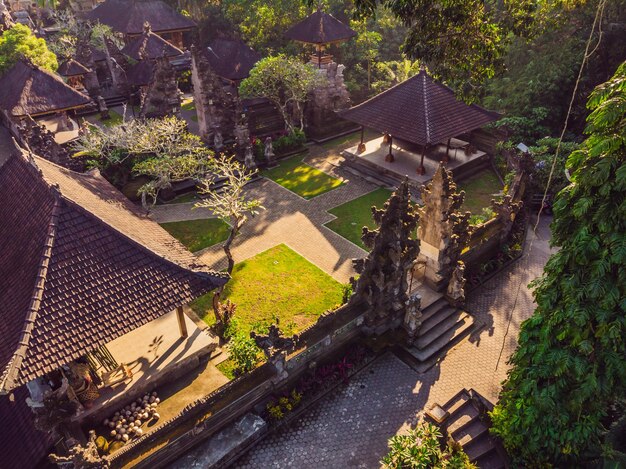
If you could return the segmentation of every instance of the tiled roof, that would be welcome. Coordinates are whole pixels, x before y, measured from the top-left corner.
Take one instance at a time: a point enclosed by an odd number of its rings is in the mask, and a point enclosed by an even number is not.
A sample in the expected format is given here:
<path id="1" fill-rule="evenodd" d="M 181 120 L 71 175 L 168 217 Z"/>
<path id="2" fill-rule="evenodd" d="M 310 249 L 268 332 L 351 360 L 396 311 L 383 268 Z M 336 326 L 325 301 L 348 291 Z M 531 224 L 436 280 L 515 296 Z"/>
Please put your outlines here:
<path id="1" fill-rule="evenodd" d="M 174 57 L 182 55 L 184 52 L 156 34 L 150 31 L 151 32 L 145 32 L 140 36 L 135 38 L 126 45 L 121 51 L 121 52 L 137 61 L 142 59 L 141 54 L 143 48 L 144 57 L 150 59 L 156 59 L 164 56 L 169 57 Z"/>
<path id="2" fill-rule="evenodd" d="M 127 34 L 142 34 L 145 22 L 149 22 L 154 32 L 163 32 L 177 30 L 186 30 L 196 27 L 196 23 L 177 12 L 171 7 L 161 0 L 107 0 L 86 14 L 87 18 L 107 25 L 117 31 Z"/>
<path id="3" fill-rule="evenodd" d="M 135 86 L 145 86 L 151 84 L 155 68 L 155 64 L 153 60 L 145 59 L 137 62 L 129 66 L 127 70 L 126 75 L 129 84 Z"/>
<path id="4" fill-rule="evenodd" d="M 89 69 L 88 69 L 74 59 L 69 59 L 61 64 L 58 69 L 57 72 L 59 75 L 67 77 L 74 76 L 83 75 L 89 72 Z"/>
<path id="5" fill-rule="evenodd" d="M 37 66 L 22 58 L 0 77 L 0 108 L 6 110 L 12 115 L 17 117 L 29 115 L 38 115 L 65 109 L 78 108 L 90 104 L 91 98 L 67 85 L 60 77 Z"/>
<path id="6" fill-rule="evenodd" d="M 350 38 L 356 36 L 356 32 L 330 14 L 318 10 L 300 22 L 291 27 L 285 34 L 287 38 L 301 42 L 317 44 L 324 44 L 342 41 Z"/>
<path id="7" fill-rule="evenodd" d="M 0 392 L 9 391 L 189 302 L 226 282 L 227 275 L 212 272 L 178 242 L 131 203 L 97 173 L 84 174 L 74 173 L 35 156 L 34 165 L 21 154 L 9 159 L 0 169 L 0 219 L 4 221 L 0 226 L 0 318 Z"/>
<path id="8" fill-rule="evenodd" d="M 241 40 L 235 40 L 218 38 L 214 40 L 208 48 L 206 56 L 212 68 L 218 76 L 231 80 L 241 80 L 247 78 L 251 70 L 257 62 L 261 59 L 261 55 L 255 51 Z"/>
<path id="9" fill-rule="evenodd" d="M 499 114 L 482 108 L 474 104 L 469 105 L 457 99 L 453 91 L 446 86 L 436 82 L 423 70 L 415 76 L 354 107 L 337 113 L 343 118 L 363 126 L 377 130 L 419 145 L 430 145 L 444 142 L 449 138 L 477 129 L 499 118 Z"/>

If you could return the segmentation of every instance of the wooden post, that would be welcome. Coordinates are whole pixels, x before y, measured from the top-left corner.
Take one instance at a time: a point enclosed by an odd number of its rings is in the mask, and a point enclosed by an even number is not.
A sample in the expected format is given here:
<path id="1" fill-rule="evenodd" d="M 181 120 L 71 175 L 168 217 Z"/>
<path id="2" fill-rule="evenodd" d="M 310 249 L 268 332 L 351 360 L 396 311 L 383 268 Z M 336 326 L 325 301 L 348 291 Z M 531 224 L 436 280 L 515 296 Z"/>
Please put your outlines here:
<path id="1" fill-rule="evenodd" d="M 426 172 L 424 165 L 424 159 L 426 150 L 426 146 L 425 144 L 422 148 L 421 160 L 420 165 L 416 170 L 419 175 L 424 175 Z"/>
<path id="2" fill-rule="evenodd" d="M 360 142 L 357 148 L 357 153 L 359 154 L 365 152 L 366 148 L 365 144 L 364 143 L 364 126 L 361 126 L 361 131 Z"/>
<path id="3" fill-rule="evenodd" d="M 186 324 L 185 319 L 185 315 L 183 311 L 183 307 L 179 306 L 176 310 L 176 314 L 178 322 L 179 329 L 181 337 L 184 338 L 188 337 L 188 333 Z"/>
<path id="4" fill-rule="evenodd" d="M 389 134 L 389 152 L 385 159 L 385 161 L 392 163 L 394 162 L 394 157 L 392 153 L 392 150 L 393 138 L 391 134 Z"/>
<path id="5" fill-rule="evenodd" d="M 451 138 L 449 138 L 447 142 L 446 153 L 446 155 L 444 159 L 444 162 L 447 163 L 449 162 L 449 152 L 451 140 Z M 456 158 L 456 154 L 455 152 L 455 156 Z"/>

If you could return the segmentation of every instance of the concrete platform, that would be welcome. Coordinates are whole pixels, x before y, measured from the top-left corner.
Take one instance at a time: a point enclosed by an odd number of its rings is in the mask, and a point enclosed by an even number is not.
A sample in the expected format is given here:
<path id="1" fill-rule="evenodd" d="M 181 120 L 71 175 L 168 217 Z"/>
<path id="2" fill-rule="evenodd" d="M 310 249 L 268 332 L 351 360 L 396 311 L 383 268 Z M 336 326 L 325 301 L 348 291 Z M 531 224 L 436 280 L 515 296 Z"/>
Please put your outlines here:
<path id="1" fill-rule="evenodd" d="M 103 413 L 117 405 L 122 405 L 143 393 L 169 381 L 177 378 L 199 366 L 201 358 L 208 356 L 218 346 L 218 338 L 198 328 L 194 322 L 185 315 L 188 337 L 181 338 L 175 310 L 107 344 L 107 348 L 118 363 L 128 365 L 133 374 L 133 379 L 99 389 L 100 397 L 94 401 L 93 405 L 78 416 L 79 421 L 95 414 Z"/>
<path id="2" fill-rule="evenodd" d="M 425 175 L 417 174 L 421 159 L 421 154 L 414 153 L 393 145 L 392 151 L 394 162 L 384 161 L 389 152 L 389 145 L 383 143 L 383 136 L 364 143 L 367 149 L 362 153 L 357 153 L 358 144 L 347 149 L 342 153 L 350 160 L 355 163 L 367 166 L 399 180 L 407 176 L 412 181 L 419 184 L 423 184 L 429 181 L 446 153 L 446 145 L 440 144 L 429 149 L 424 158 Z M 446 167 L 454 172 L 466 164 L 485 157 L 487 153 L 479 151 L 466 155 L 464 150 L 451 148 L 449 152 L 449 160 Z"/>

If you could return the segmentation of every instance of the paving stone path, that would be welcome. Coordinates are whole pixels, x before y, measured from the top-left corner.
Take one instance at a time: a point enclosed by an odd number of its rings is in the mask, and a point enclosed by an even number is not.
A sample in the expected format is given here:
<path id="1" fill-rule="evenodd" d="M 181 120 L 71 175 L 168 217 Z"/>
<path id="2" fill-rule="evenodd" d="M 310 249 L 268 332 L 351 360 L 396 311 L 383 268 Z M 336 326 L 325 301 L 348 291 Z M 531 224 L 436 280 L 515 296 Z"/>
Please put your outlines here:
<path id="1" fill-rule="evenodd" d="M 532 314 L 535 306 L 527 283 L 540 275 L 550 253 L 548 224 L 550 219 L 542 219 L 537 236 L 529 230 L 524 257 L 504 271 L 494 277 L 469 295 L 467 307 L 485 326 L 451 350 L 442 361 L 425 373 L 419 375 L 390 353 L 384 355 L 354 377 L 349 385 L 331 393 L 289 427 L 266 438 L 236 463 L 235 468 L 279 468 L 292 467 L 306 469 L 353 467 L 371 468 L 379 466 L 378 462 L 386 452 L 388 437 L 403 432 L 416 421 L 421 412 L 435 402 L 442 404 L 463 388 L 473 388 L 492 402 L 496 402 L 501 383 L 506 376 L 508 358 L 515 349 L 520 323 Z"/>
<path id="2" fill-rule="evenodd" d="M 346 184 L 309 200 L 306 200 L 269 179 L 261 178 L 245 187 L 248 198 L 258 198 L 266 209 L 246 223 L 233 243 L 233 255 L 237 263 L 282 243 L 297 252 L 342 283 L 347 283 L 354 274 L 351 259 L 367 256 L 365 251 L 323 225 L 336 217 L 326 211 L 375 190 L 377 186 L 343 170 L 338 165 L 341 158 L 315 148 L 305 162 L 335 177 L 341 178 Z M 205 210 L 193 208 L 193 203 L 156 206 L 152 209 L 151 217 L 158 222 L 167 222 L 207 218 L 211 215 Z M 227 264 L 221 245 L 217 244 L 198 253 L 201 260 L 215 269 L 225 269 Z"/>

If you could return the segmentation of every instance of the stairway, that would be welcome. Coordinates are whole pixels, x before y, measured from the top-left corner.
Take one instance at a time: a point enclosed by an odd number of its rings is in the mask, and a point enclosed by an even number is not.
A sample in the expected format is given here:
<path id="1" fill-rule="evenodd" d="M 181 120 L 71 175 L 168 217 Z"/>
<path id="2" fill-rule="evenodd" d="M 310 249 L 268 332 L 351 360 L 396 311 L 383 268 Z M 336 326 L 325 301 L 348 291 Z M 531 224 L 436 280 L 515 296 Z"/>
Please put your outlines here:
<path id="1" fill-rule="evenodd" d="M 431 368 L 443 356 L 446 351 L 465 337 L 475 328 L 475 320 L 469 313 L 451 306 L 445 298 L 441 297 L 423 309 L 422 314 L 422 323 L 412 346 L 404 348 L 412 358 L 411 366 L 419 372 L 424 372 Z"/>
<path id="2" fill-rule="evenodd" d="M 474 391 L 464 389 L 442 406 L 436 404 L 425 414 L 440 427 L 443 433 L 461 445 L 464 451 L 469 457 L 471 462 L 481 469 L 499 469 L 507 467 L 506 460 L 506 455 L 499 442 L 489 434 L 490 423 L 486 412 L 492 409 L 492 405 Z"/>

